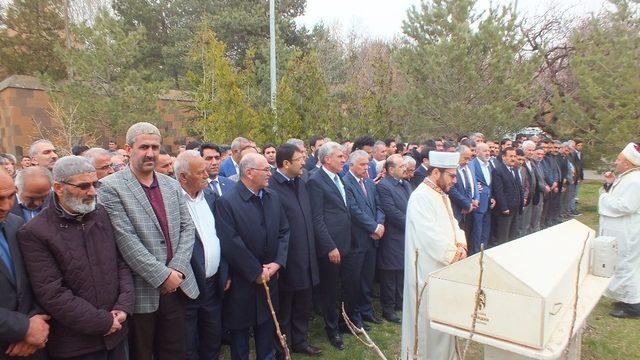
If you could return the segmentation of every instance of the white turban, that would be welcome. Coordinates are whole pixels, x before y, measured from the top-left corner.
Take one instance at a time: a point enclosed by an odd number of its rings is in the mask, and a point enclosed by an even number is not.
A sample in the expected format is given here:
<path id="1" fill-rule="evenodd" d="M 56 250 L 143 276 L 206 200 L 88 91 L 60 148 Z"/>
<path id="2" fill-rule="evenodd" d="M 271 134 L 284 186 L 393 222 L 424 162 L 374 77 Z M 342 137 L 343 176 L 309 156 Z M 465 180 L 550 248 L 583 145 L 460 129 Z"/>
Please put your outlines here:
<path id="1" fill-rule="evenodd" d="M 634 143 L 630 143 L 623 149 L 622 153 L 628 161 L 630 161 L 633 165 L 638 166 L 640 166 L 640 146 Z"/>

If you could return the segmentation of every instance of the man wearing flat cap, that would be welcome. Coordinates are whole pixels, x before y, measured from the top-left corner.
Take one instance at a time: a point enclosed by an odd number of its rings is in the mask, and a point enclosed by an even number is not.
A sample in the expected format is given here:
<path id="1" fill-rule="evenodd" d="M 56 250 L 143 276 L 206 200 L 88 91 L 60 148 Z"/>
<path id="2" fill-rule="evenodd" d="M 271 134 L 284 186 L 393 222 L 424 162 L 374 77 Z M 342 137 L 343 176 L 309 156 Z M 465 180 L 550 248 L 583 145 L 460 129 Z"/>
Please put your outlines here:
<path id="1" fill-rule="evenodd" d="M 409 198 L 406 215 L 403 312 L 402 333 L 402 359 L 413 358 L 436 360 L 448 360 L 454 358 L 455 337 L 430 328 L 427 313 L 426 302 L 419 307 L 417 323 L 417 337 L 415 333 L 416 320 L 414 315 L 416 311 L 416 295 L 420 293 L 427 279 L 429 273 L 465 258 L 467 254 L 465 234 L 459 227 L 452 211 L 451 204 L 447 193 L 455 183 L 460 154 L 456 152 L 451 153 L 432 151 L 428 153 L 430 163 L 425 180 L 416 188 Z M 417 346 L 417 355 L 413 352 Z"/>
<path id="2" fill-rule="evenodd" d="M 604 186 L 600 193 L 598 208 L 600 216 L 600 235 L 611 236 L 616 238 L 618 246 L 618 257 L 614 276 L 605 294 L 616 301 L 610 315 L 622 318 L 640 318 L 640 146 L 634 143 L 629 143 L 618 156 L 615 162 L 615 171 L 606 173 Z"/>

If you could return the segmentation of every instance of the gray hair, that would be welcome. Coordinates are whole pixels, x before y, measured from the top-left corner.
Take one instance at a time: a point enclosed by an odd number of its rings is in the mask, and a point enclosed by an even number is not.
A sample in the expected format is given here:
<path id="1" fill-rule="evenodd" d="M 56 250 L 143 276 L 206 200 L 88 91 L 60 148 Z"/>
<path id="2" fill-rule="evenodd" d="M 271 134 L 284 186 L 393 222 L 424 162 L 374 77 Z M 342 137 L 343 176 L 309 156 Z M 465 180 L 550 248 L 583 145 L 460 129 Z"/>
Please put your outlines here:
<path id="1" fill-rule="evenodd" d="M 475 132 L 477 133 L 472 133 L 469 137 L 469 139 L 475 142 L 478 138 L 482 138 L 484 141 L 485 135 L 479 132 Z"/>
<path id="2" fill-rule="evenodd" d="M 241 145 L 249 143 L 251 142 L 247 139 L 243 137 L 236 137 L 232 142 L 230 146 L 231 150 L 238 150 L 243 146 Z"/>
<path id="3" fill-rule="evenodd" d="M 296 146 L 302 149 L 303 148 L 305 147 L 304 142 L 305 141 L 295 138 L 291 138 L 286 141 L 287 144 L 291 144 Z"/>
<path id="4" fill-rule="evenodd" d="M 470 151 L 470 148 L 468 146 L 464 145 L 459 145 L 456 149 L 457 152 L 461 154 L 466 153 L 464 152 Z"/>
<path id="5" fill-rule="evenodd" d="M 328 156 L 329 156 L 336 150 L 338 150 L 344 153 L 346 151 L 345 150 L 344 146 L 332 141 L 331 141 L 324 143 L 318 150 L 318 158 L 322 164 L 323 162 L 324 164 L 324 159 Z"/>
<path id="6" fill-rule="evenodd" d="M 571 148 L 571 144 L 567 141 L 562 143 L 561 142 L 561 147 L 564 148 Z"/>
<path id="7" fill-rule="evenodd" d="M 525 149 L 535 149 L 536 147 L 536 143 L 530 140 L 527 140 L 522 143 L 522 148 Z"/>
<path id="8" fill-rule="evenodd" d="M 46 178 L 51 186 L 53 185 L 53 180 L 51 172 L 45 167 L 35 166 L 31 166 L 33 167 L 28 167 L 22 170 L 18 171 L 15 180 L 15 184 L 17 188 L 19 193 L 22 193 L 24 189 L 25 180 L 40 177 Z"/>
<path id="9" fill-rule="evenodd" d="M 5 158 L 10 161 L 14 164 L 17 162 L 17 158 L 13 154 L 7 153 L 5 153 L 1 155 L 4 159 Z"/>
<path id="10" fill-rule="evenodd" d="M 251 168 L 256 168 L 258 160 L 259 159 L 264 157 L 263 155 L 255 153 L 249 153 L 242 157 L 242 158 L 238 166 L 239 168 L 239 178 L 243 178 L 246 174 L 247 170 Z"/>
<path id="11" fill-rule="evenodd" d="M 91 164 L 95 166 L 96 159 L 101 156 L 105 156 L 110 159 L 112 155 L 112 153 L 102 148 L 92 148 L 90 149 L 85 151 L 82 155 L 84 157 L 90 160 Z"/>
<path id="12" fill-rule="evenodd" d="M 53 147 L 53 143 L 50 141 L 45 139 L 41 139 L 34 142 L 33 142 L 29 148 L 28 153 L 29 157 L 33 158 L 33 157 L 37 155 L 38 151 L 37 147 L 41 144 L 51 144 Z"/>
<path id="13" fill-rule="evenodd" d="M 407 155 L 406 154 L 403 158 L 403 164 L 407 165 L 410 164 L 417 164 L 416 160 L 411 156 Z"/>
<path id="14" fill-rule="evenodd" d="M 394 168 L 402 165 L 403 163 L 403 159 L 401 155 L 399 154 L 392 154 L 387 158 L 385 163 L 387 168 Z"/>
<path id="15" fill-rule="evenodd" d="M 202 159 L 198 150 L 192 149 L 194 150 L 187 150 L 178 155 L 174 163 L 174 174 L 177 179 L 180 173 L 187 173 L 189 170 L 189 166 L 190 162 L 196 159 Z"/>
<path id="16" fill-rule="evenodd" d="M 351 153 L 348 160 L 349 164 L 352 165 L 356 163 L 359 159 L 365 158 L 369 161 L 369 154 L 363 150 L 356 150 L 352 152 Z"/>
<path id="17" fill-rule="evenodd" d="M 91 173 L 95 173 L 96 171 L 94 167 L 88 159 L 80 156 L 71 155 L 60 158 L 55 164 L 53 168 L 53 177 L 54 181 L 59 183 L 68 181 L 73 176 L 80 174 Z"/>
<path id="18" fill-rule="evenodd" d="M 130 146 L 134 145 L 135 140 L 138 135 L 147 134 L 156 135 L 161 138 L 161 134 L 158 128 L 154 125 L 150 123 L 146 122 L 138 122 L 129 128 L 126 133 L 126 143 Z"/>
<path id="19" fill-rule="evenodd" d="M 374 151 L 378 149 L 378 148 L 385 147 L 386 147 L 386 145 L 384 141 L 381 141 L 379 140 L 375 142 L 373 147 Z"/>

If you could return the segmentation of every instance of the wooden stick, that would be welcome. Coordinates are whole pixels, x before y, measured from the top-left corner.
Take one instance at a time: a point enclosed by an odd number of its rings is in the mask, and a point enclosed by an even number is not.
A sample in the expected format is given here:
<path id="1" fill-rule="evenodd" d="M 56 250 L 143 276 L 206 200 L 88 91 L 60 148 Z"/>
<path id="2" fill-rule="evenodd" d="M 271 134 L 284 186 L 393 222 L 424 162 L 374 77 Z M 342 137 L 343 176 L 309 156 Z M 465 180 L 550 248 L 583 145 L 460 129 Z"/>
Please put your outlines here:
<path id="1" fill-rule="evenodd" d="M 418 262 L 419 252 L 416 248 L 415 253 L 415 260 L 414 264 L 415 272 L 416 301 L 415 317 L 414 326 L 414 339 L 413 360 L 418 360 L 419 336 L 418 337 L 419 325 L 419 309 L 422 301 L 423 295 L 427 285 L 428 281 L 425 282 L 419 292 L 418 289 L 419 289 L 418 276 Z"/>
<path id="2" fill-rule="evenodd" d="M 579 259 L 577 267 L 577 272 L 575 284 L 575 296 L 572 308 L 572 319 L 569 333 L 568 334 L 569 338 L 568 341 L 567 346 L 563 352 L 563 357 L 568 359 L 570 345 L 573 337 L 573 333 L 575 326 L 577 315 L 578 296 L 581 268 L 582 259 L 583 259 L 588 240 L 589 240 L 589 231 L 583 243 L 582 252 Z"/>
<path id="3" fill-rule="evenodd" d="M 472 324 L 469 337 L 465 342 L 465 345 L 462 354 L 461 359 L 465 360 L 467 355 L 468 349 L 476 329 L 478 313 L 481 303 L 482 286 L 484 266 L 483 262 L 484 250 L 484 244 L 481 244 L 480 250 L 479 263 L 480 268 L 479 275 L 478 284 L 476 292 L 475 299 L 474 310 L 472 318 Z"/>
<path id="4" fill-rule="evenodd" d="M 342 303 L 341 310 L 343 318 L 348 328 L 353 335 L 363 344 L 368 347 L 373 349 L 379 357 L 383 360 L 387 360 L 386 356 L 382 352 L 378 346 L 373 342 L 367 333 L 363 328 L 357 328 L 352 322 L 347 315 L 344 307 L 344 303 Z M 358 334 L 362 334 L 364 337 L 364 339 L 359 336 Z"/>
<path id="5" fill-rule="evenodd" d="M 285 360 L 291 360 L 291 356 L 286 340 L 286 336 L 282 334 L 280 327 L 271 299 L 269 287 L 266 279 L 263 276 L 263 285 L 266 295 L 267 302 L 271 313 L 271 315 L 275 325 L 277 335 L 279 339 L 282 348 L 285 354 Z"/>

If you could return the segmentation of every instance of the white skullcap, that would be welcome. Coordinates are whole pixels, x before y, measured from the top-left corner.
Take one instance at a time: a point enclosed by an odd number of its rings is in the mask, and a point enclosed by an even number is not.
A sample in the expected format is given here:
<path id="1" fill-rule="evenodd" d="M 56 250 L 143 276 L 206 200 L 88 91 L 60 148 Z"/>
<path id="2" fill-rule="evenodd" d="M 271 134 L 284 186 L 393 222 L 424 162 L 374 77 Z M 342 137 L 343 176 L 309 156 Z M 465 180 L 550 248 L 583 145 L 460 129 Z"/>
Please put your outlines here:
<path id="1" fill-rule="evenodd" d="M 634 143 L 630 143 L 623 149 L 622 153 L 628 161 L 630 161 L 633 165 L 638 166 L 640 166 L 640 146 Z"/>
<path id="2" fill-rule="evenodd" d="M 460 157 L 460 153 L 456 152 L 446 152 L 430 151 L 428 156 L 429 158 L 429 166 L 437 168 L 454 169 L 458 167 Z"/>

